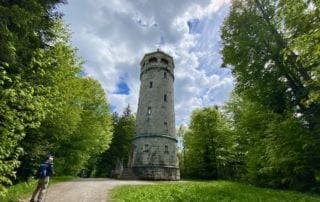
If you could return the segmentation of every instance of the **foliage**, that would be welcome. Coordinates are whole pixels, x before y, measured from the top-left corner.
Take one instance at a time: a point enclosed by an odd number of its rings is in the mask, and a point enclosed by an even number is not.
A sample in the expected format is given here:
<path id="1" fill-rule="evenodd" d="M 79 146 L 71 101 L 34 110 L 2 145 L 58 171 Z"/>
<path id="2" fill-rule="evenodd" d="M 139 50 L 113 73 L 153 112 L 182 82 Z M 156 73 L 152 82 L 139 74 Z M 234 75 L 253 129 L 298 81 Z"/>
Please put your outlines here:
<path id="1" fill-rule="evenodd" d="M 25 129 L 38 128 L 47 112 L 46 106 L 50 104 L 45 97 L 51 90 L 37 81 L 43 79 L 45 74 L 49 67 L 47 61 L 39 61 L 35 58 L 43 57 L 47 43 L 54 35 L 50 30 L 55 20 L 60 16 L 54 11 L 55 5 L 61 2 L 57 0 L 41 1 L 31 0 L 24 1 L 0 1 L 0 51 L 0 121 L 0 195 L 4 194 L 5 186 L 11 184 L 11 179 L 15 177 L 14 169 L 19 165 L 18 157 L 23 152 L 18 143 L 25 135 Z"/>
<path id="2" fill-rule="evenodd" d="M 245 154 L 245 161 L 244 170 L 248 170 L 247 179 L 258 185 L 282 188 L 289 188 L 303 190 L 316 188 L 315 174 L 319 169 L 320 155 L 318 146 L 320 142 L 320 106 L 319 102 L 320 92 L 319 74 L 320 44 L 314 42 L 320 40 L 319 21 L 319 1 L 249 0 L 237 0 L 232 3 L 231 11 L 222 28 L 223 50 L 223 60 L 226 67 L 231 68 L 236 79 L 236 86 L 234 99 L 229 103 L 228 110 L 234 126 L 234 133 L 238 135 L 237 140 L 241 154 Z"/>
<path id="3" fill-rule="evenodd" d="M 106 150 L 111 140 L 111 117 L 109 112 L 109 108 L 106 101 L 104 92 L 99 84 L 93 79 L 88 78 L 80 80 L 81 95 L 79 100 L 71 99 L 73 105 L 67 104 L 67 110 L 63 111 L 64 114 L 57 115 L 68 122 L 63 123 L 63 125 L 70 122 L 66 130 L 61 130 L 61 124 L 57 124 L 55 129 L 50 126 L 47 128 L 50 132 L 46 134 L 56 135 L 56 137 L 59 141 L 51 140 L 54 144 L 52 149 L 56 156 L 56 170 L 57 174 L 61 174 L 76 175 L 84 166 L 87 160 L 93 155 L 99 154 Z M 70 125 L 75 127 L 69 130 Z M 70 108 L 76 109 L 72 111 L 69 111 Z M 69 115 L 64 113 L 69 112 Z M 51 130 L 56 129 L 56 132 Z"/>
<path id="4" fill-rule="evenodd" d="M 208 179 L 214 179 L 231 177 L 232 173 L 233 149 L 232 151 L 233 143 L 232 136 L 227 127 L 225 119 L 221 115 L 219 111 L 214 107 L 205 108 L 196 110 L 192 113 L 189 129 L 184 136 L 184 154 L 185 152 L 184 161 L 184 169 L 187 177 L 198 177 Z"/>
<path id="5" fill-rule="evenodd" d="M 262 186 L 268 186 L 278 188 L 284 188 L 305 189 L 304 186 L 314 182 L 311 175 L 306 171 L 314 159 L 313 153 L 317 148 L 316 144 L 312 141 L 312 137 L 299 121 L 299 119 L 294 117 L 287 117 L 273 112 L 254 103 L 234 98 L 229 104 L 228 109 L 234 114 L 233 121 L 234 129 L 237 134 L 236 140 L 239 145 L 238 152 L 243 154 L 242 161 L 245 163 L 239 172 L 247 170 L 247 179 L 252 183 Z"/>
<path id="6" fill-rule="evenodd" d="M 296 192 L 282 191 L 270 190 L 272 189 L 259 188 L 248 185 L 238 183 L 223 181 L 210 181 L 208 182 L 192 182 L 170 183 L 164 183 L 153 185 L 146 185 L 124 186 L 115 189 L 112 195 L 113 201 L 132 201 L 136 202 L 143 201 L 157 202 L 164 201 L 206 201 L 210 202 L 217 201 L 246 201 L 244 202 L 253 201 L 271 201 L 286 201 L 290 202 L 297 201 L 318 201 L 320 200 L 319 196 L 313 196 Z"/>
<path id="7" fill-rule="evenodd" d="M 76 175 L 84 166 L 87 160 L 93 155 L 99 154 L 106 150 L 111 140 L 111 117 L 104 91 L 98 82 L 90 78 L 80 76 L 81 72 L 81 63 L 76 56 L 76 52 L 69 44 L 68 34 L 65 30 L 61 22 L 57 22 L 55 27 L 56 33 L 59 38 L 55 38 L 56 42 L 47 53 L 46 58 L 52 62 L 55 66 L 55 71 L 47 76 L 47 83 L 51 83 L 52 94 L 46 98 L 51 102 L 50 110 L 45 118 L 42 122 L 40 127 L 32 130 L 28 130 L 26 136 L 21 144 L 26 152 L 22 159 L 22 165 L 18 174 L 25 179 L 29 177 L 42 159 L 49 151 L 55 155 L 55 171 L 57 175 Z"/>
<path id="8" fill-rule="evenodd" d="M 129 163 L 130 159 L 131 145 L 132 140 L 135 129 L 135 117 L 132 113 L 129 104 L 124 111 L 122 116 L 120 118 L 115 112 L 113 115 L 113 125 L 114 129 L 112 142 L 109 149 L 100 156 L 96 165 L 96 176 L 101 177 L 112 177 L 112 171 L 116 168 L 117 164 L 121 164 L 125 167 Z"/>
<path id="9" fill-rule="evenodd" d="M 83 168 L 86 162 L 91 156 L 100 154 L 107 149 L 111 139 L 111 116 L 104 91 L 98 82 L 89 77 L 84 77 L 81 68 L 82 62 L 76 55 L 76 51 L 70 45 L 68 32 L 60 18 L 60 14 L 56 10 L 56 6 L 64 1 L 56 0 L 39 1 L 35 0 L 25 0 L 23 1 L 0 1 L 0 10 L 0 104 L 0 195 L 4 194 L 6 187 L 11 185 L 13 180 L 19 181 L 26 180 L 33 175 L 39 164 L 48 153 L 53 153 L 55 157 L 55 170 L 58 175 L 62 174 L 75 175 Z"/>
<path id="10" fill-rule="evenodd" d="M 14 202 L 19 201 L 20 197 L 31 193 L 35 188 L 37 185 L 37 181 L 33 179 L 31 180 L 17 184 L 12 186 L 8 189 L 8 193 L 4 196 L 0 197 L 0 200 L 4 202 Z"/>
<path id="11" fill-rule="evenodd" d="M 187 177 L 187 168 L 185 162 L 186 162 L 186 158 L 185 141 L 185 134 L 186 134 L 188 130 L 187 126 L 183 125 L 180 125 L 176 133 L 178 141 L 178 155 L 179 163 L 180 175 L 182 178 Z"/>

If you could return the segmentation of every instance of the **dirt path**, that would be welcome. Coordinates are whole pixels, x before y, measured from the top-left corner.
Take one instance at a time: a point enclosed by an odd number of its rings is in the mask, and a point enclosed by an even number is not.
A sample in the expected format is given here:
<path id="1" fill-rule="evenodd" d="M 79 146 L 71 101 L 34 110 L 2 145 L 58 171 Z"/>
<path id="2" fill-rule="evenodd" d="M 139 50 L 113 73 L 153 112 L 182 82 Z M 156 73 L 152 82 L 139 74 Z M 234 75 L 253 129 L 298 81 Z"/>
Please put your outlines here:
<path id="1" fill-rule="evenodd" d="M 105 202 L 109 196 L 110 190 L 117 186 L 124 185 L 152 184 L 152 182 L 140 181 L 132 181 L 118 180 L 102 178 L 85 178 L 87 179 L 82 179 L 66 182 L 56 184 L 49 187 L 46 197 L 43 201 L 48 202 Z M 26 202 L 30 200 L 25 200 L 22 202 Z"/>

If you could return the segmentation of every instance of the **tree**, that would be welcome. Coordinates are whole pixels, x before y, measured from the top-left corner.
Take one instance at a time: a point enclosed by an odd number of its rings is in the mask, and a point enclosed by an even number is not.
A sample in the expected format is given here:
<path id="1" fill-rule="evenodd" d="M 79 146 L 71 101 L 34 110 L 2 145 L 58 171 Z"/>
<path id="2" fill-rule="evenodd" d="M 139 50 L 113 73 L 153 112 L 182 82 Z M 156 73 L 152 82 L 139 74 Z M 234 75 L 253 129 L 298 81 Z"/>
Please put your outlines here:
<path id="1" fill-rule="evenodd" d="M 187 176 L 186 172 L 187 168 L 185 164 L 186 159 L 185 148 L 185 135 L 188 129 L 187 126 L 183 125 L 180 125 L 178 129 L 176 135 L 177 133 L 178 145 L 178 153 L 179 165 L 180 173 L 181 177 L 183 177 Z"/>
<path id="2" fill-rule="evenodd" d="M 85 165 L 91 156 L 99 155 L 108 148 L 111 138 L 111 116 L 105 94 L 100 84 L 94 79 L 84 76 L 81 71 L 82 62 L 76 55 L 75 49 L 71 47 L 69 39 L 70 35 L 60 19 L 60 14 L 56 12 L 56 5 L 63 2 L 58 0 L 39 1 L 35 0 L 26 0 L 22 1 L 0 1 L 0 49 L 0 134 L 0 195 L 4 193 L 5 187 L 11 184 L 13 179 L 26 180 L 32 175 L 38 164 L 49 152 L 54 154 L 56 158 L 55 169 L 57 174 L 76 175 Z"/>
<path id="3" fill-rule="evenodd" d="M 46 97 L 50 104 L 47 108 L 48 112 L 38 128 L 26 131 L 26 136 L 21 143 L 22 148 L 26 151 L 21 159 L 22 163 L 18 173 L 19 177 L 24 180 L 33 174 L 39 162 L 49 151 L 55 155 L 55 170 L 57 175 L 61 174 L 68 175 L 77 175 L 84 166 L 90 157 L 101 153 L 107 149 L 111 139 L 111 116 L 104 91 L 99 83 L 95 80 L 81 75 L 81 60 L 77 58 L 75 50 L 70 46 L 68 33 L 61 21 L 57 21 L 54 27 L 56 36 L 51 47 L 47 50 L 46 57 L 55 67 L 55 71 L 46 74 L 46 78 L 47 85 L 50 85 L 52 93 Z"/>
<path id="4" fill-rule="evenodd" d="M 22 148 L 18 146 L 19 141 L 25 136 L 25 130 L 29 128 L 37 128 L 47 112 L 46 107 L 49 103 L 45 96 L 50 93 L 50 88 L 38 81 L 43 79 L 46 71 L 52 67 L 45 61 L 36 60 L 40 57 L 43 57 L 45 50 L 54 34 L 51 32 L 51 28 L 59 15 L 53 8 L 62 1 L 57 0 L 41 1 L 32 0 L 20 1 L 9 1 L 5 0 L 0 2 L 0 16 L 1 20 L 0 25 L 0 119 L 0 195 L 4 193 L 5 186 L 11 184 L 11 179 L 15 177 L 14 169 L 19 165 L 18 157 L 22 152 Z"/>
<path id="5" fill-rule="evenodd" d="M 229 164 L 232 158 L 232 137 L 227 127 L 225 120 L 220 113 L 215 107 L 206 107 L 208 108 L 198 109 L 193 111 L 190 124 L 189 129 L 185 134 L 184 146 L 185 152 L 185 172 L 190 177 L 198 177 L 206 179 L 214 179 L 230 177 L 231 173 L 230 174 L 231 167 Z"/>
<path id="6" fill-rule="evenodd" d="M 299 119 L 293 117 L 289 117 L 276 113 L 271 110 L 261 106 L 260 104 L 238 97 L 234 97 L 227 105 L 228 113 L 232 114 L 232 119 L 233 131 L 236 135 L 237 152 L 240 156 L 240 162 L 239 167 L 236 171 L 238 172 L 238 176 L 245 175 L 245 179 L 254 184 L 261 186 L 267 186 L 277 188 L 287 188 L 302 189 L 307 185 L 314 183 L 311 173 L 305 171 L 309 169 L 308 166 L 313 157 L 312 155 L 317 146 L 312 141 L 312 137 L 307 130 L 304 129 Z"/>
<path id="7" fill-rule="evenodd" d="M 109 149 L 103 153 L 97 163 L 96 168 L 96 176 L 101 177 L 111 177 L 112 173 L 116 166 L 120 163 L 125 167 L 129 162 L 129 158 L 132 147 L 132 140 L 135 129 L 135 117 L 132 113 L 129 104 L 124 111 L 122 116 L 120 117 L 115 113 L 113 117 L 113 126 L 114 128 L 112 142 Z"/>
<path id="8" fill-rule="evenodd" d="M 248 175 L 258 185 L 305 190 L 315 186 L 315 171 L 319 169 L 319 150 L 314 144 L 319 144 L 320 118 L 320 112 L 319 97 L 320 93 L 319 72 L 319 44 L 312 42 L 319 40 L 320 34 L 319 29 L 319 1 L 249 0 L 233 1 L 231 10 L 222 28 L 223 50 L 223 60 L 226 67 L 231 68 L 236 79 L 236 87 L 235 92 L 237 98 L 234 102 L 233 112 L 235 131 L 240 131 L 240 142 L 250 142 L 249 146 L 244 147 L 248 153 L 247 157 Z"/>
<path id="9" fill-rule="evenodd" d="M 97 155 L 107 150 L 111 141 L 112 134 L 111 131 L 112 127 L 111 122 L 111 118 L 108 105 L 105 97 L 105 93 L 98 82 L 90 78 L 81 79 L 80 81 L 81 96 L 77 99 L 73 99 L 68 102 L 66 108 L 76 108 L 76 111 L 63 110 L 63 113 L 69 112 L 71 114 L 57 114 L 65 120 L 69 118 L 76 118 L 66 122 L 74 126 L 73 128 L 67 127 L 65 131 L 58 130 L 67 123 L 54 125 L 57 128 L 50 127 L 46 128 L 52 137 L 48 137 L 53 145 L 52 151 L 54 151 L 56 158 L 56 168 L 57 174 L 77 175 L 91 157 Z M 52 129 L 59 129 L 53 132 Z"/>

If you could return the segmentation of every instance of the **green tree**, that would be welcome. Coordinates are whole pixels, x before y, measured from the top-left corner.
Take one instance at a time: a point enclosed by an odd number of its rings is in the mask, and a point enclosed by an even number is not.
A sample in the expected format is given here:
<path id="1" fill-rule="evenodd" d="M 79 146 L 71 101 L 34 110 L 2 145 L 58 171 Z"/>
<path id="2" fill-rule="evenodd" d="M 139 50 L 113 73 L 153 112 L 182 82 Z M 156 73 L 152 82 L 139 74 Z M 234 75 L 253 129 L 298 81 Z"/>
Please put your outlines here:
<path id="1" fill-rule="evenodd" d="M 245 175 L 248 181 L 257 185 L 278 188 L 306 189 L 306 188 L 314 185 L 315 181 L 311 172 L 305 172 L 310 169 L 310 165 L 314 157 L 313 154 L 317 147 L 309 131 L 303 127 L 303 123 L 297 118 L 275 113 L 271 110 L 261 106 L 259 103 L 251 102 L 247 99 L 234 97 L 232 101 L 228 103 L 227 110 L 232 114 L 233 130 L 236 135 L 237 152 L 239 157 L 240 163 L 237 170 L 238 176 Z"/>
<path id="2" fill-rule="evenodd" d="M 177 134 L 178 142 L 178 154 L 179 164 L 180 174 L 182 178 L 188 175 L 186 173 L 187 168 L 185 164 L 185 156 L 186 158 L 185 149 L 185 135 L 188 129 L 187 126 L 183 125 L 180 125 L 176 133 Z"/>
<path id="3" fill-rule="evenodd" d="M 111 116 L 104 91 L 98 82 L 90 78 L 81 75 L 81 61 L 76 56 L 76 52 L 71 46 L 69 42 L 69 35 L 62 22 L 58 20 L 54 27 L 56 36 L 47 52 L 46 57 L 55 67 L 55 71 L 46 75 L 46 79 L 47 85 L 50 85 L 52 93 L 45 98 L 50 101 L 51 105 L 47 107 L 49 111 L 42 122 L 40 127 L 32 130 L 28 130 L 24 139 L 21 144 L 25 151 L 22 161 L 22 165 L 19 170 L 19 176 L 23 179 L 28 178 L 34 171 L 43 157 L 49 152 L 55 154 L 55 168 L 56 174 L 75 175 L 83 168 L 87 160 L 92 156 L 100 154 L 107 149 L 111 139 Z"/>
<path id="4" fill-rule="evenodd" d="M 235 132 L 240 134 L 238 140 L 243 146 L 239 147 L 247 154 L 248 177 L 255 183 L 264 186 L 300 189 L 308 189 L 315 186 L 315 174 L 319 167 L 319 150 L 315 145 L 320 144 L 320 111 L 319 98 L 320 92 L 319 73 L 320 45 L 314 42 L 320 40 L 319 21 L 319 1 L 250 0 L 232 1 L 231 11 L 222 28 L 223 52 L 224 65 L 231 68 L 236 79 L 235 93 L 237 98 L 231 101 L 231 116 L 234 120 Z"/>
<path id="5" fill-rule="evenodd" d="M 22 149 L 18 145 L 19 141 L 25 136 L 25 130 L 39 127 L 41 121 L 45 116 L 47 112 L 46 106 L 50 104 L 45 96 L 50 94 L 50 88 L 38 81 L 43 79 L 46 71 L 53 67 L 45 61 L 39 61 L 38 59 L 44 56 L 45 50 L 48 46 L 52 37 L 54 37 L 54 33 L 51 32 L 51 28 L 58 17 L 59 19 L 59 14 L 54 11 L 55 6 L 62 1 L 57 0 L 39 1 L 34 0 L 14 1 L 9 1 L 5 0 L 0 2 L 0 82 L 0 181 L 0 194 L 4 194 L 5 186 L 11 184 L 11 179 L 15 177 L 14 169 L 19 165 L 18 157 L 22 153 Z"/>
<path id="6" fill-rule="evenodd" d="M 227 127 L 226 121 L 215 107 L 208 107 L 206 108 L 194 110 L 192 114 L 189 129 L 185 134 L 184 146 L 185 152 L 185 172 L 187 176 L 194 177 L 198 177 L 208 179 L 229 178 L 231 174 L 231 168 L 230 164 L 232 157 L 232 149 L 233 143 L 231 134 Z"/>
<path id="7" fill-rule="evenodd" d="M 101 177 L 110 177 L 117 164 L 121 163 L 125 168 L 129 162 L 129 158 L 132 147 L 132 140 L 135 129 L 135 117 L 132 113 L 129 104 L 124 111 L 121 117 L 120 117 L 115 113 L 113 117 L 113 126 L 114 128 L 112 142 L 109 149 L 103 153 L 97 163 L 96 172 L 96 176 Z"/>
<path id="8" fill-rule="evenodd" d="M 89 78 L 85 78 L 80 81 L 81 91 L 80 99 L 72 99 L 71 106 L 69 102 L 66 107 L 71 109 L 76 108 L 77 111 L 64 110 L 63 113 L 70 112 L 70 114 L 58 114 L 58 117 L 66 120 L 69 118 L 75 118 L 71 121 L 67 121 L 75 128 L 66 128 L 67 130 L 63 131 L 59 130 L 65 123 L 56 125 L 56 131 L 52 131 L 52 127 L 46 128 L 50 130 L 46 134 L 56 136 L 52 138 L 59 138 L 56 142 L 55 139 L 50 139 L 53 144 L 52 150 L 56 156 L 56 165 L 55 165 L 57 174 L 61 174 L 76 175 L 83 168 L 90 157 L 102 153 L 108 148 L 112 135 L 111 131 L 112 127 L 111 117 L 105 95 L 103 90 L 98 82 Z M 60 134 L 64 132 L 66 134 Z"/>

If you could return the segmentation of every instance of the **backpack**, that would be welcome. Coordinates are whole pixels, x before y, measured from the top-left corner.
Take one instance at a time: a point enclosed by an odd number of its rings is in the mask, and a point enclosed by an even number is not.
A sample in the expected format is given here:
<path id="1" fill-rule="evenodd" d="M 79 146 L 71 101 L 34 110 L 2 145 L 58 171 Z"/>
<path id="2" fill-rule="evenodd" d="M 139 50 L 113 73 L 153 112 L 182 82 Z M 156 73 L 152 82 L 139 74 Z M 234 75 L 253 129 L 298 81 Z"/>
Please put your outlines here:
<path id="1" fill-rule="evenodd" d="M 37 174 L 37 177 L 41 179 L 46 178 L 44 177 L 48 176 L 48 174 L 47 169 L 49 165 L 46 163 L 42 163 L 39 167 Z"/>

